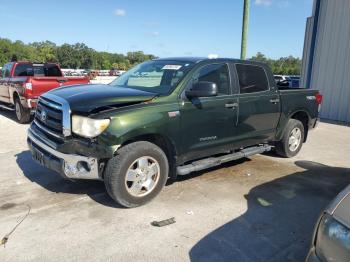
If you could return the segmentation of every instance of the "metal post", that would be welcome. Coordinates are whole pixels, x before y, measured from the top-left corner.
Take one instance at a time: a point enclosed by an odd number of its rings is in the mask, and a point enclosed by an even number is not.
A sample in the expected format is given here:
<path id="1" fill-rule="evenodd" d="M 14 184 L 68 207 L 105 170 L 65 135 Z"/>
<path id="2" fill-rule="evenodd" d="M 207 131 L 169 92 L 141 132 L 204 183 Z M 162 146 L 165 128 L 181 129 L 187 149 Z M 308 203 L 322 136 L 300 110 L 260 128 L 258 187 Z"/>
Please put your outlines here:
<path id="1" fill-rule="evenodd" d="M 249 20 L 250 4 L 250 0 L 244 0 L 243 17 L 242 31 L 241 50 L 241 59 L 246 59 L 247 40 L 248 26 Z"/>

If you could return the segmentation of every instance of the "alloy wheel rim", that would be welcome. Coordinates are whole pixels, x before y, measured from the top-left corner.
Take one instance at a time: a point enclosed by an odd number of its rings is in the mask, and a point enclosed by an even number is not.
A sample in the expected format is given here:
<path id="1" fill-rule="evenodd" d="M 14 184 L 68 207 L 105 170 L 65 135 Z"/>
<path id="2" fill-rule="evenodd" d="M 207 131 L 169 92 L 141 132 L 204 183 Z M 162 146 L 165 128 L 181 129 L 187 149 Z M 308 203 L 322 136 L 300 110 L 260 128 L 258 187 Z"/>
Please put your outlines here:
<path id="1" fill-rule="evenodd" d="M 16 115 L 19 120 L 21 119 L 21 114 L 20 107 L 18 103 L 19 102 L 15 103 L 15 107 Z"/>
<path id="2" fill-rule="evenodd" d="M 297 127 L 293 129 L 290 134 L 288 143 L 289 147 L 289 150 L 293 152 L 297 150 L 301 142 L 301 132 L 300 128 L 297 128 Z"/>
<path id="3" fill-rule="evenodd" d="M 153 158 L 149 156 L 144 156 L 135 160 L 129 167 L 126 174 L 125 179 L 125 183 L 127 191 L 134 197 L 141 197 L 145 196 L 149 194 L 153 191 L 157 184 L 159 180 L 160 174 L 160 167 L 158 162 Z"/>

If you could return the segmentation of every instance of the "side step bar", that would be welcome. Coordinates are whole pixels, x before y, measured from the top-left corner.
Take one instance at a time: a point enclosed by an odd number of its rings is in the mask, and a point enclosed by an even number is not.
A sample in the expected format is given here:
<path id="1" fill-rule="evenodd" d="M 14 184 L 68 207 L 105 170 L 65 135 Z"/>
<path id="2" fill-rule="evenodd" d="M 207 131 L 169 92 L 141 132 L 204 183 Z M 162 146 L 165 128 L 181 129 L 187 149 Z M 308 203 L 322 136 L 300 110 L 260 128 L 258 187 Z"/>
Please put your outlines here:
<path id="1" fill-rule="evenodd" d="M 192 172 L 198 171 L 221 165 L 222 164 L 230 161 L 237 160 L 242 158 L 251 156 L 256 154 L 260 154 L 264 152 L 270 151 L 272 147 L 269 145 L 261 145 L 263 146 L 258 146 L 246 148 L 234 153 L 232 153 L 225 155 L 217 157 L 211 157 L 193 162 L 190 164 L 177 167 L 177 174 L 180 175 L 186 175 Z"/>
<path id="2" fill-rule="evenodd" d="M 0 108 L 7 109 L 5 110 L 15 111 L 15 108 L 13 107 L 8 106 L 4 104 L 0 103 Z"/>

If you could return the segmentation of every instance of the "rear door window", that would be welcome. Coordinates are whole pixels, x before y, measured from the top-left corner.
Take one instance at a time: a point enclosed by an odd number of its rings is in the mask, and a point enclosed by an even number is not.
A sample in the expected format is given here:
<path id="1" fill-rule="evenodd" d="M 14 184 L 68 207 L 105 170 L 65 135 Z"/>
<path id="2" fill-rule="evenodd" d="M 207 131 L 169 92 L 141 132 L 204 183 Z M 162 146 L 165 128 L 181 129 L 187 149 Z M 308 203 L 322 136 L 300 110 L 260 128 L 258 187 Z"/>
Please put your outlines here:
<path id="1" fill-rule="evenodd" d="M 269 90 L 269 86 L 267 77 L 264 69 L 260 66 L 244 64 L 236 64 L 237 75 L 238 75 L 240 89 L 240 93 L 251 93 L 260 92 L 264 91 Z"/>
<path id="2" fill-rule="evenodd" d="M 31 64 L 17 64 L 14 71 L 14 76 L 29 76 L 33 70 L 33 68 Z"/>
<path id="3" fill-rule="evenodd" d="M 14 76 L 36 76 L 41 77 L 39 76 L 54 77 L 59 77 L 63 76 L 58 66 L 54 64 L 18 64 L 15 69 L 14 74 Z"/>
<path id="4" fill-rule="evenodd" d="M 3 78 L 7 78 L 10 77 L 11 73 L 11 71 L 13 63 L 9 63 L 5 64 L 2 70 L 3 70 L 2 72 L 2 76 Z"/>

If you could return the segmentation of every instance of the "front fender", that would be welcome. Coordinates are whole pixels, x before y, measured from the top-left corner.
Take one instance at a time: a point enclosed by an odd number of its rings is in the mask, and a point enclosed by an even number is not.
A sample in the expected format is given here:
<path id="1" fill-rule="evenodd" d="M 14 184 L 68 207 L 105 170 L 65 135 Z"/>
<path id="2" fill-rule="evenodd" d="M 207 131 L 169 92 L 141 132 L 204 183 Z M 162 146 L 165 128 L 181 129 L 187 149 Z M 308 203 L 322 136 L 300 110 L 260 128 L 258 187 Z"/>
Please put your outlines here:
<path id="1" fill-rule="evenodd" d="M 111 116 L 111 122 L 109 126 L 98 138 L 98 142 L 106 145 L 107 146 L 112 146 L 121 145 L 128 141 L 140 136 L 157 134 L 167 138 L 175 145 L 180 142 L 179 125 L 180 127 L 180 115 L 170 113 L 173 112 L 178 112 L 179 108 L 177 103 L 173 103 L 171 104 L 166 104 L 146 105 L 138 108 L 134 108 L 123 112 L 116 112 L 114 116 Z"/>

